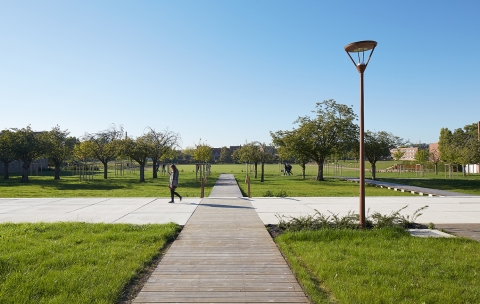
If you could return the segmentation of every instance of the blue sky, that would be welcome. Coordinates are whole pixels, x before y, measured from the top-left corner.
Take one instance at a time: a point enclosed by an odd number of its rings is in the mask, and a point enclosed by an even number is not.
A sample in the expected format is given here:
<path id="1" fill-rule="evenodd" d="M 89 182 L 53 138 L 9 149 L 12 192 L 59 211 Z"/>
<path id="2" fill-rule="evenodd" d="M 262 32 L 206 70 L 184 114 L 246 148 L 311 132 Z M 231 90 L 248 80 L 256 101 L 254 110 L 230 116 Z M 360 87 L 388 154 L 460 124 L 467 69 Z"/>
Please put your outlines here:
<path id="1" fill-rule="evenodd" d="M 188 1 L 48 1 L 1 1 L 0 9 L 0 129 L 31 126 L 34 130 L 49 130 L 57 124 L 77 137 L 107 129 L 111 124 L 123 125 L 129 136 L 140 136 L 147 127 L 180 133 L 183 147 L 192 146 L 201 141 L 215 147 L 238 145 L 253 141 L 271 143 L 270 131 L 292 129 L 297 116 L 311 115 L 316 103 L 328 99 L 352 106 L 355 112 L 359 112 L 359 75 L 343 48 L 346 44 L 361 40 L 374 40 L 379 42 L 365 73 L 365 130 L 386 131 L 416 143 L 436 143 L 442 126 L 452 130 L 480 120 L 480 38 L 480 1 L 474 1 L 301 1 L 258 0 Z"/>

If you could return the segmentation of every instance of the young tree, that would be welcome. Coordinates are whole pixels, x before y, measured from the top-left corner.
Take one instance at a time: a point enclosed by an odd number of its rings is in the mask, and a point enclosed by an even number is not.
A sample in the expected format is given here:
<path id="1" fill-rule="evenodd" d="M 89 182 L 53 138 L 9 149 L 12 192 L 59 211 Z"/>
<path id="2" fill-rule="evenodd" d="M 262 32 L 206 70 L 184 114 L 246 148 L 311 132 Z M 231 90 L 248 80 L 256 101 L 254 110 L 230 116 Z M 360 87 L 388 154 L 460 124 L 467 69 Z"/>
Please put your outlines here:
<path id="1" fill-rule="evenodd" d="M 41 133 L 33 131 L 29 125 L 25 128 L 19 129 L 13 129 L 15 132 L 13 138 L 14 138 L 13 149 L 15 157 L 23 162 L 22 167 L 22 175 L 21 182 L 29 182 L 28 174 L 28 170 L 34 160 L 38 159 L 42 155 L 44 154 L 45 149 L 45 145 L 40 135 Z"/>
<path id="2" fill-rule="evenodd" d="M 257 178 L 258 175 L 257 166 L 261 159 L 259 147 L 255 142 L 251 142 L 244 145 L 239 149 L 238 149 L 234 152 L 233 156 L 236 161 L 241 163 L 243 162 L 248 164 L 253 162 L 254 166 L 254 178 Z"/>
<path id="3" fill-rule="evenodd" d="M 374 132 L 370 131 L 366 131 L 364 137 L 364 143 L 365 155 L 367 159 L 371 164 L 372 178 L 374 181 L 376 178 L 376 163 L 377 161 L 390 156 L 390 150 L 396 146 L 400 145 L 402 141 L 400 138 L 384 131 Z"/>
<path id="4" fill-rule="evenodd" d="M 430 150 L 429 151 L 429 159 L 434 165 L 435 176 L 436 175 L 438 175 L 438 164 L 440 161 L 440 154 L 438 150 L 438 148 Z"/>
<path id="5" fill-rule="evenodd" d="M 267 146 L 265 143 L 256 142 L 258 147 L 258 149 L 259 155 L 258 153 L 260 163 L 261 165 L 261 177 L 260 182 L 264 182 L 264 167 L 265 163 L 269 162 L 274 159 L 273 151 L 272 147 Z"/>
<path id="6" fill-rule="evenodd" d="M 299 126 L 298 131 L 300 136 L 306 141 L 304 146 L 306 150 L 304 152 L 309 158 L 317 163 L 318 168 L 316 180 L 320 181 L 324 181 L 323 169 L 323 165 L 326 158 L 335 153 L 339 153 L 346 150 L 346 148 L 354 142 L 358 142 L 358 127 L 354 122 L 356 116 L 351 108 L 343 104 L 339 104 L 332 99 L 316 103 L 316 118 L 313 119 L 307 116 L 298 118 L 296 122 Z"/>
<path id="7" fill-rule="evenodd" d="M 72 156 L 72 153 L 76 142 L 76 138 L 67 136 L 69 135 L 68 130 L 61 130 L 58 125 L 50 130 L 52 131 L 42 133 L 42 139 L 46 145 L 45 155 L 51 163 L 53 163 L 55 168 L 54 175 L 55 180 L 60 180 L 60 174 L 61 166 L 66 159 Z"/>
<path id="8" fill-rule="evenodd" d="M 4 179 L 9 179 L 9 165 L 12 161 L 16 160 L 15 156 L 14 145 L 14 132 L 8 130 L 4 130 L 0 132 L 0 160 L 3 164 L 4 169 L 3 176 Z"/>
<path id="9" fill-rule="evenodd" d="M 108 162 L 115 160 L 118 155 L 120 154 L 122 146 L 121 144 L 121 140 L 123 136 L 123 127 L 117 130 L 114 124 L 109 129 L 93 134 L 86 134 L 85 139 L 91 143 L 87 146 L 91 147 L 92 154 L 103 164 L 104 168 L 104 179 L 107 179 L 108 173 Z"/>
<path id="10" fill-rule="evenodd" d="M 88 141 L 83 141 L 81 142 L 77 142 L 74 147 L 72 153 L 75 159 L 81 162 L 87 162 L 89 158 L 93 158 L 94 157 L 93 152 L 92 152 L 94 148 L 92 142 Z"/>
<path id="11" fill-rule="evenodd" d="M 193 151 L 193 158 L 197 161 L 204 164 L 202 167 L 201 172 L 201 176 L 206 176 L 205 171 L 205 164 L 210 161 L 213 157 L 213 149 L 207 144 L 199 142 L 200 143 L 196 145 L 194 150 Z"/>

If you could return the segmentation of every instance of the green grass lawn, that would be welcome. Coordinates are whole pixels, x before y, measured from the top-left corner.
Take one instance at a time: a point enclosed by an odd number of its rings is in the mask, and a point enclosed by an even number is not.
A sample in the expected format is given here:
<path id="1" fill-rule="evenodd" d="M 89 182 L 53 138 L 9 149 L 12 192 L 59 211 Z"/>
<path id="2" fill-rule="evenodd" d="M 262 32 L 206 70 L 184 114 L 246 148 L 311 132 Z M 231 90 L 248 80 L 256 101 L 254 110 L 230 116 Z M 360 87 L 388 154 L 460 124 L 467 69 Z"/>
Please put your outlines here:
<path id="1" fill-rule="evenodd" d="M 169 174 L 163 175 L 159 174 L 157 179 L 153 179 L 151 170 L 146 172 L 145 182 L 139 183 L 139 173 L 127 173 L 122 176 L 119 175 L 115 176 L 114 171 L 110 171 L 107 179 L 103 179 L 103 172 L 95 174 L 93 180 L 80 180 L 78 175 L 73 177 L 68 171 L 62 175 L 60 180 L 54 180 L 51 172 L 45 172 L 40 176 L 30 176 L 29 183 L 20 183 L 20 176 L 11 176 L 9 180 L 0 179 L 0 197 L 20 197 L 24 198 L 33 197 L 170 197 L 170 191 L 168 187 L 169 181 Z M 189 166 L 182 166 L 178 166 L 180 173 L 179 180 L 180 184 L 177 190 L 182 196 L 189 197 L 200 197 L 201 193 L 201 183 L 199 177 L 196 178 L 193 165 Z M 213 172 L 209 177 L 208 182 L 205 186 L 205 196 L 208 196 L 219 175 Z"/>
<path id="2" fill-rule="evenodd" d="M 480 303 L 480 243 L 462 238 L 421 238 L 411 237 L 404 229 L 390 228 L 376 230 L 331 230 L 288 232 L 276 238 L 277 243 L 286 257 L 293 271 L 311 299 L 313 303 Z"/>
<path id="3" fill-rule="evenodd" d="M 95 224 L 79 223 L 58 223 L 14 224 L 0 224 L 0 303 L 117 303 L 123 297 L 127 287 L 161 254 L 161 250 L 179 234 L 180 227 L 174 223 L 163 225 Z"/>
<path id="4" fill-rule="evenodd" d="M 87 181 L 79 179 L 78 175 L 74 175 L 70 172 L 63 172 L 60 180 L 54 180 L 51 171 L 43 172 L 41 176 L 30 176 L 30 183 L 20 183 L 20 177 L 13 174 L 9 180 L 0 179 L 0 197 L 169 197 L 168 180 L 170 176 L 159 174 L 157 179 L 152 178 L 151 168 L 147 168 L 144 183 L 140 183 L 138 170 L 134 172 L 127 172 L 123 175 L 114 175 L 115 171 L 110 171 L 107 180 L 103 179 L 103 172 L 97 172 L 92 180 Z M 208 196 L 218 177 L 222 173 L 234 174 L 245 197 L 248 191 L 245 179 L 247 168 L 251 182 L 251 197 L 259 197 L 269 194 L 276 196 L 280 194 L 292 197 L 333 196 L 359 196 L 358 184 L 342 181 L 337 177 L 358 177 L 358 163 L 347 163 L 343 164 L 350 169 L 327 166 L 325 170 L 325 181 L 319 182 L 315 180 L 317 169 L 316 165 L 307 165 L 305 180 L 301 176 L 301 168 L 297 165 L 293 165 L 293 170 L 294 175 L 288 176 L 283 175 L 283 165 L 271 164 L 265 166 L 265 181 L 260 183 L 260 165 L 258 169 L 258 174 L 255 179 L 253 165 L 238 164 L 230 165 L 212 165 L 211 172 L 208 182 L 205 186 L 205 196 Z M 457 192 L 480 195 L 480 174 L 464 176 L 455 172 L 452 178 L 446 178 L 441 173 L 437 175 L 430 173 L 420 177 L 414 172 L 399 174 L 394 172 L 377 173 L 377 179 L 397 183 Z M 180 175 L 180 185 L 178 190 L 184 197 L 200 197 L 201 187 L 200 179 L 195 173 L 195 165 L 179 165 Z M 366 196 L 389 196 L 412 195 L 405 193 L 367 186 L 366 191 Z M 379 167 L 389 167 L 392 163 L 386 162 Z"/>

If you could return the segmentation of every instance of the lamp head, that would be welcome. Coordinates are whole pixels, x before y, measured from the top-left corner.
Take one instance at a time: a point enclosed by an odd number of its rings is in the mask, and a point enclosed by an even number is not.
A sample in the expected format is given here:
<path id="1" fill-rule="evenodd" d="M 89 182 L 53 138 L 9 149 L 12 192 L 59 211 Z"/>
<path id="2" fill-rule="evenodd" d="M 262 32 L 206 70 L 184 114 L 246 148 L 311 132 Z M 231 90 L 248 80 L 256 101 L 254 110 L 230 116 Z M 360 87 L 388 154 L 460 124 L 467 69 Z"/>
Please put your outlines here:
<path id="1" fill-rule="evenodd" d="M 362 73 L 366 68 L 375 48 L 377 45 L 377 41 L 368 40 L 360 41 L 351 43 L 345 46 L 344 48 L 347 53 L 359 72 Z M 351 53 L 357 53 L 358 60 L 357 62 L 352 58 Z M 368 57 L 367 62 L 365 62 L 365 52 L 370 50 L 370 53 Z"/>

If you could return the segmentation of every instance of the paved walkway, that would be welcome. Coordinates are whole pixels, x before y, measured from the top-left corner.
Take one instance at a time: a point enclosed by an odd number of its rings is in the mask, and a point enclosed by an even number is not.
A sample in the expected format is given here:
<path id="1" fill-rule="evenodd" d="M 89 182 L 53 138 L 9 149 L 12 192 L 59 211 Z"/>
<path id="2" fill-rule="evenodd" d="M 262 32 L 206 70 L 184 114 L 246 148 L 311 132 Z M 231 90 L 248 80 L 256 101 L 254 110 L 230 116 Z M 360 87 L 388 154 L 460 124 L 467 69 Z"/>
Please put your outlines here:
<path id="1" fill-rule="evenodd" d="M 249 200 L 243 198 L 233 176 L 221 174 L 209 198 L 204 198 L 187 223 L 133 303 L 309 303 L 306 297 Z"/>

